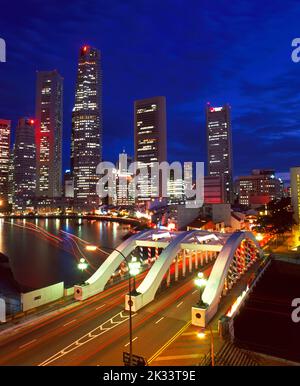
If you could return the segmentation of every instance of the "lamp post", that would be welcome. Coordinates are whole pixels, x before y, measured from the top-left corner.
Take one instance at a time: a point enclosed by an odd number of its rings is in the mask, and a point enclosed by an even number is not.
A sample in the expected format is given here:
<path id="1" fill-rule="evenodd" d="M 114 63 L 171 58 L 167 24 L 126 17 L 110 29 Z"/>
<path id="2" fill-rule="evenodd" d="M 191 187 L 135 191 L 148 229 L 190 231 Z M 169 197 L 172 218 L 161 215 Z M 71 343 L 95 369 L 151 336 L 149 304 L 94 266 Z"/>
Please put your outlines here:
<path id="1" fill-rule="evenodd" d="M 204 276 L 203 272 L 199 272 L 195 281 L 196 286 L 199 287 L 200 296 L 198 304 L 199 307 L 206 307 L 208 306 L 204 303 L 202 298 L 203 292 L 207 284 L 207 279 L 204 278 Z M 214 339 L 212 330 L 211 326 L 209 326 L 210 332 L 210 345 L 211 361 L 213 367 L 215 365 L 214 348 Z M 203 339 L 205 336 L 205 330 L 203 329 L 197 334 L 198 338 Z"/>
<path id="2" fill-rule="evenodd" d="M 211 326 L 209 326 L 210 334 L 210 347 L 211 361 L 211 365 L 214 366 L 215 366 L 215 362 L 214 347 L 214 338 Z M 198 338 L 203 339 L 206 337 L 205 331 L 203 328 L 197 335 Z"/>
<path id="3" fill-rule="evenodd" d="M 81 280 L 83 284 L 84 282 L 83 272 L 88 268 L 88 264 L 84 258 L 81 258 L 77 266 L 78 268 L 81 272 Z"/>
<path id="4" fill-rule="evenodd" d="M 207 281 L 204 277 L 204 274 L 201 272 L 199 272 L 197 276 L 197 277 L 194 282 L 195 282 L 196 286 L 199 287 L 200 296 L 199 301 L 198 303 L 199 307 L 204 307 L 207 305 L 203 302 L 202 297 L 202 295 L 204 290 L 207 283 Z"/>
<path id="5" fill-rule="evenodd" d="M 132 338 L 133 340 L 132 333 L 132 306 L 133 304 L 132 299 L 132 295 L 136 295 L 137 293 L 135 286 L 135 276 L 140 272 L 141 263 L 137 259 L 134 255 L 130 262 L 125 255 L 119 250 L 115 248 L 107 247 L 100 247 L 108 250 L 118 252 L 123 258 L 127 265 L 129 274 L 128 281 L 129 298 L 128 302 L 129 308 L 129 366 L 133 365 L 132 364 L 133 346 Z M 86 250 L 90 251 L 94 251 L 101 248 L 93 245 L 86 246 Z M 134 280 L 134 286 L 132 291 L 131 281 L 132 277 Z"/>
<path id="6" fill-rule="evenodd" d="M 137 295 L 138 294 L 136 290 L 136 282 L 135 278 L 136 276 L 140 271 L 141 267 L 141 263 L 142 262 L 138 261 L 137 257 L 133 256 L 132 256 L 131 260 L 128 265 L 129 265 L 129 273 L 132 278 L 133 276 L 133 288 L 132 293 L 133 295 Z"/>

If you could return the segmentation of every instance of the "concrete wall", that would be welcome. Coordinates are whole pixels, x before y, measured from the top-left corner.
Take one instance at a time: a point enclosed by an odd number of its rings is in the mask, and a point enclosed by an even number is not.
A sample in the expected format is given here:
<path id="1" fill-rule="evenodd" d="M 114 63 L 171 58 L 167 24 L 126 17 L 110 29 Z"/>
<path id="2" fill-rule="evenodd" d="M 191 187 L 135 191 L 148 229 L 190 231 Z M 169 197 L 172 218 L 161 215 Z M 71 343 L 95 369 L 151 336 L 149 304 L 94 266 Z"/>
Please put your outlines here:
<path id="1" fill-rule="evenodd" d="M 33 308 L 49 303 L 63 297 L 64 295 L 64 284 L 65 283 L 61 282 L 56 284 L 26 293 L 22 293 L 21 295 L 22 311 L 26 311 Z"/>
<path id="2" fill-rule="evenodd" d="M 199 216 L 199 208 L 188 208 L 184 205 L 177 205 L 176 210 L 177 208 L 177 225 L 178 229 L 182 229 L 184 228 L 193 221 Z"/>
<path id="3" fill-rule="evenodd" d="M 66 288 L 64 291 L 64 296 L 69 296 L 74 295 L 74 287 L 70 287 L 72 288 Z"/>
<path id="4" fill-rule="evenodd" d="M 220 222 L 224 222 L 226 227 L 230 227 L 231 225 L 231 208 L 230 204 L 213 204 L 212 207 L 212 220 L 216 223 Z"/>

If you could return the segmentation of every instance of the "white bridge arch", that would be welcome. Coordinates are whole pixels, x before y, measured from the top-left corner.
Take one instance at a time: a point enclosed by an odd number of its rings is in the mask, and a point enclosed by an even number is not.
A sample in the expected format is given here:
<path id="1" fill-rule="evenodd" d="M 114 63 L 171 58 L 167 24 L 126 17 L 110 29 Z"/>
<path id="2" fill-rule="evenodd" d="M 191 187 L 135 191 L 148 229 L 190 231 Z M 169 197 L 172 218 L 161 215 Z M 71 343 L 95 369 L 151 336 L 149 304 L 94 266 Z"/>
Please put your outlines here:
<path id="1" fill-rule="evenodd" d="M 216 311 L 225 285 L 226 289 L 230 288 L 253 262 L 263 253 L 258 243 L 252 233 L 248 232 L 237 232 L 232 234 L 214 233 L 203 231 L 186 231 L 177 235 L 162 252 L 159 258 L 151 268 L 143 281 L 137 289 L 138 295 L 131 296 L 133 304 L 132 307 L 133 311 L 137 311 L 149 303 L 154 299 L 161 282 L 174 259 L 181 250 L 206 251 L 214 251 L 216 259 L 205 290 L 202 296 L 203 301 L 209 306 L 206 312 L 213 316 Z M 128 295 L 126 295 L 125 308 L 128 309 Z"/>
<path id="2" fill-rule="evenodd" d="M 206 286 L 202 296 L 202 301 L 207 305 L 204 307 L 193 307 L 192 312 L 192 324 L 204 327 L 210 321 L 217 311 L 219 303 L 221 298 L 254 262 L 263 257 L 264 253 L 254 236 L 251 232 L 237 232 L 232 234 L 218 256 L 215 262 Z"/>

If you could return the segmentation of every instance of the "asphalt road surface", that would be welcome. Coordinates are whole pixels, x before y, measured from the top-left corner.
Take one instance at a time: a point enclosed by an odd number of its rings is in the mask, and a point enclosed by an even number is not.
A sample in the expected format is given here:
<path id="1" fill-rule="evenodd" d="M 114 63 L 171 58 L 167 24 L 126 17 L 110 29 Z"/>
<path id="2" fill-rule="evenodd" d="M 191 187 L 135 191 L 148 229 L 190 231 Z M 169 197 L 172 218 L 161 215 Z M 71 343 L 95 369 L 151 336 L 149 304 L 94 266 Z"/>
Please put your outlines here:
<path id="1" fill-rule="evenodd" d="M 59 366 L 70 365 L 74 366 L 83 365 L 123 365 L 122 359 L 123 351 L 129 351 L 129 313 L 124 310 L 124 297 L 128 289 L 128 282 L 124 281 L 81 303 L 78 307 L 67 310 L 59 315 L 51 316 L 46 320 L 37 323 L 9 337 L 2 337 L 0 341 L 0 365 L 22 365 Z M 133 352 L 148 359 L 153 355 L 177 332 L 191 320 L 191 307 L 199 300 L 199 293 L 194 284 L 194 274 L 171 285 L 158 293 L 156 299 L 147 306 L 135 313 L 133 317 Z M 208 276 L 212 266 L 211 264 L 204 272 Z M 142 273 L 137 279 L 138 283 L 146 273 Z"/>

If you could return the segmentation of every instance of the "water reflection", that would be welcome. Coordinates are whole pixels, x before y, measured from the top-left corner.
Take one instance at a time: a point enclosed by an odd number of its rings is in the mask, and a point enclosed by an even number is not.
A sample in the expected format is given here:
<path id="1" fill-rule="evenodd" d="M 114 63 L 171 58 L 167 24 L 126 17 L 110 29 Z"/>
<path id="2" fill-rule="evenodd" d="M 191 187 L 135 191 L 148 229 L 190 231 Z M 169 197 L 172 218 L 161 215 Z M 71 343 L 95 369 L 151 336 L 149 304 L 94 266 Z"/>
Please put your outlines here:
<path id="1" fill-rule="evenodd" d="M 112 247 L 116 247 L 122 242 L 122 238 L 131 227 L 128 225 L 103 221 L 77 220 L 69 219 L 63 220 L 62 219 L 44 219 L 20 220 L 0 220 L 0 252 L 8 256 L 13 275 L 18 284 L 25 290 L 34 289 L 53 284 L 60 281 L 64 281 L 66 286 L 70 286 L 76 283 L 80 278 L 80 273 L 77 268 L 77 258 L 74 252 L 75 248 L 70 247 L 71 243 L 62 236 L 61 230 L 72 234 L 92 244 Z M 90 274 L 100 266 L 103 261 L 103 257 L 92 254 L 88 256 L 90 263 Z M 0 290 L 7 284 L 3 277 L 3 272 L 0 272 Z"/>

